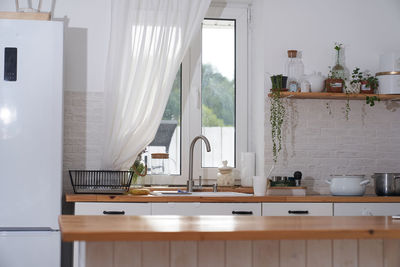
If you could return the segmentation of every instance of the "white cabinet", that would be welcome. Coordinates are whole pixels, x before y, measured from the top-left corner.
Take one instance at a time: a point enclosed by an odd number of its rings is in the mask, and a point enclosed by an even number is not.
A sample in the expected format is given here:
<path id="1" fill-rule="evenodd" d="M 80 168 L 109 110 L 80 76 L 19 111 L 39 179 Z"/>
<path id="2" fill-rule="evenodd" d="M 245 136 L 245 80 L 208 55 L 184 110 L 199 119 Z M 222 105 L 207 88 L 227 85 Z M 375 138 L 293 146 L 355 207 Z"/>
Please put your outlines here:
<path id="1" fill-rule="evenodd" d="M 400 215 L 400 203 L 334 203 L 334 216 L 385 216 Z"/>
<path id="2" fill-rule="evenodd" d="M 151 203 L 120 203 L 114 202 L 110 203 L 92 202 L 76 202 L 75 205 L 75 215 L 151 215 Z"/>
<path id="3" fill-rule="evenodd" d="M 262 203 L 262 216 L 302 216 L 306 215 L 311 216 L 333 216 L 333 203 Z"/>
<path id="4" fill-rule="evenodd" d="M 199 215 L 252 215 L 261 216 L 261 203 L 192 203 L 171 202 L 167 203 L 152 203 L 152 215 L 186 215 L 190 216 Z"/>

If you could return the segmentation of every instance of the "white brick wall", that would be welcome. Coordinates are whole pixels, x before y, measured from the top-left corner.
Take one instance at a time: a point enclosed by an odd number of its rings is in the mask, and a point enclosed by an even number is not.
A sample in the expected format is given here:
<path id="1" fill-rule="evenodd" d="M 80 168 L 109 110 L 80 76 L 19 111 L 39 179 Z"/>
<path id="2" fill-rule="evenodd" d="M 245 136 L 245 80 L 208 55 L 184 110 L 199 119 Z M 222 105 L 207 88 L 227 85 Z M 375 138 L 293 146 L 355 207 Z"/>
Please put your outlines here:
<path id="1" fill-rule="evenodd" d="M 65 91 L 64 96 L 64 140 L 63 163 L 64 175 L 63 184 L 64 192 L 72 192 L 72 188 L 69 177 L 68 170 L 75 169 L 100 169 L 102 145 L 103 121 L 103 93 L 89 93 Z"/>
<path id="2" fill-rule="evenodd" d="M 349 114 L 349 120 L 345 120 L 344 109 L 347 100 L 285 100 L 287 108 L 287 119 L 284 127 L 285 131 L 282 151 L 272 175 L 292 175 L 294 171 L 299 170 L 303 173 L 303 184 L 308 187 L 308 193 L 329 194 L 329 186 L 323 181 L 333 174 L 365 174 L 369 177 L 375 172 L 400 172 L 400 105 L 396 102 L 379 102 L 373 107 L 366 105 L 365 101 L 355 100 L 350 101 L 351 110 Z M 265 107 L 265 174 L 267 175 L 273 163 L 270 121 L 270 101 L 266 96 Z M 367 187 L 367 193 L 374 193 L 373 184 Z M 329 114 L 326 103 L 330 104 L 331 114 Z"/>

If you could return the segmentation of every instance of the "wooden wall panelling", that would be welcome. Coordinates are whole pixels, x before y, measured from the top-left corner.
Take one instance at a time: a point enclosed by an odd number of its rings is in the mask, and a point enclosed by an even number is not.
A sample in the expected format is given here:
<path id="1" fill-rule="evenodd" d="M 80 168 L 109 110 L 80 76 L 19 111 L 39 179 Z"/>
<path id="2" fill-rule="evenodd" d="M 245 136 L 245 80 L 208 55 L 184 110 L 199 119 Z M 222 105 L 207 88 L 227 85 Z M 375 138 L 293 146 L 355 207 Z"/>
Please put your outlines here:
<path id="1" fill-rule="evenodd" d="M 253 241 L 253 267 L 279 267 L 279 251 L 280 241 L 276 240 L 259 240 L 257 241 Z"/>
<path id="2" fill-rule="evenodd" d="M 305 267 L 306 261 L 306 241 L 304 240 L 281 240 L 280 243 L 280 267 L 291 267 L 295 266 L 298 267 Z"/>
<path id="3" fill-rule="evenodd" d="M 225 241 L 198 241 L 198 267 L 216 267 L 225 266 Z"/>
<path id="4" fill-rule="evenodd" d="M 168 241 L 161 241 L 149 242 L 145 241 L 147 242 L 142 242 L 142 267 L 169 267 L 170 265 L 170 242 Z"/>
<path id="5" fill-rule="evenodd" d="M 84 267 L 108 267 L 113 266 L 113 255 L 114 251 L 113 246 L 114 248 L 114 242 L 87 242 L 86 245 L 86 266 Z"/>
<path id="6" fill-rule="evenodd" d="M 307 240 L 306 243 L 306 261 L 307 267 L 318 267 L 316 266 L 332 267 L 332 240 Z"/>
<path id="7" fill-rule="evenodd" d="M 386 239 L 385 238 L 383 247 L 384 267 L 399 267 L 400 265 L 400 240 L 394 239 Z"/>
<path id="8" fill-rule="evenodd" d="M 170 254 L 171 252 L 170 258 L 171 262 L 170 266 L 177 267 L 197 267 L 197 242 L 195 241 L 171 241 L 170 244 Z"/>
<path id="9" fill-rule="evenodd" d="M 333 243 L 333 266 L 336 267 L 358 267 L 358 244 L 357 240 L 334 240 Z"/>
<path id="10" fill-rule="evenodd" d="M 118 242 L 114 242 L 114 257 L 113 261 L 114 263 L 113 267 L 141 267 L 142 265 L 142 244 L 140 241 L 134 242 L 136 241 L 122 241 Z"/>
<path id="11" fill-rule="evenodd" d="M 226 241 L 226 266 L 233 267 L 237 267 L 252 266 L 252 241 Z"/>
<path id="12" fill-rule="evenodd" d="M 381 239 L 364 239 L 366 240 L 360 239 L 362 240 L 358 240 L 358 258 L 359 266 L 366 267 L 375 267 L 382 266 L 383 264 L 383 240 Z"/>

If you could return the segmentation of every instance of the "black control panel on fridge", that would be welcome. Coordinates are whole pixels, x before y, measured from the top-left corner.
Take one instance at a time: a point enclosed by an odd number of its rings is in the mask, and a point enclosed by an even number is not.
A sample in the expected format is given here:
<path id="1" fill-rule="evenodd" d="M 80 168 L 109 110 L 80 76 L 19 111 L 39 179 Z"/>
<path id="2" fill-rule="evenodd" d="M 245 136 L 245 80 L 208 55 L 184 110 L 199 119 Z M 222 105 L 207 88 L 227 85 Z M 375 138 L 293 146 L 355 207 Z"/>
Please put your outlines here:
<path id="1" fill-rule="evenodd" d="M 7 81 L 16 81 L 17 79 L 17 48 L 13 47 L 7 47 L 5 48 L 4 57 L 4 80 Z"/>

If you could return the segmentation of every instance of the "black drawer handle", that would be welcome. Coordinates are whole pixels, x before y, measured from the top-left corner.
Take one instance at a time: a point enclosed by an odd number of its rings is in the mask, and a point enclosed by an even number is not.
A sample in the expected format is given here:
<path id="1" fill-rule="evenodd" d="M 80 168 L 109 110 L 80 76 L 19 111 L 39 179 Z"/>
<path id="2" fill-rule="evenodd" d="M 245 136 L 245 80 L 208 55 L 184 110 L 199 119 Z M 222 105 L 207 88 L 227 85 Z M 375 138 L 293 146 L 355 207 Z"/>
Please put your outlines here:
<path id="1" fill-rule="evenodd" d="M 251 211 L 232 211 L 232 214 L 235 215 L 253 215 L 253 212 Z"/>
<path id="2" fill-rule="evenodd" d="M 289 210 L 288 213 L 291 214 L 309 214 L 309 211 L 307 210 Z"/>
<path id="3" fill-rule="evenodd" d="M 103 211 L 103 214 L 106 215 L 125 215 L 125 211 Z"/>

